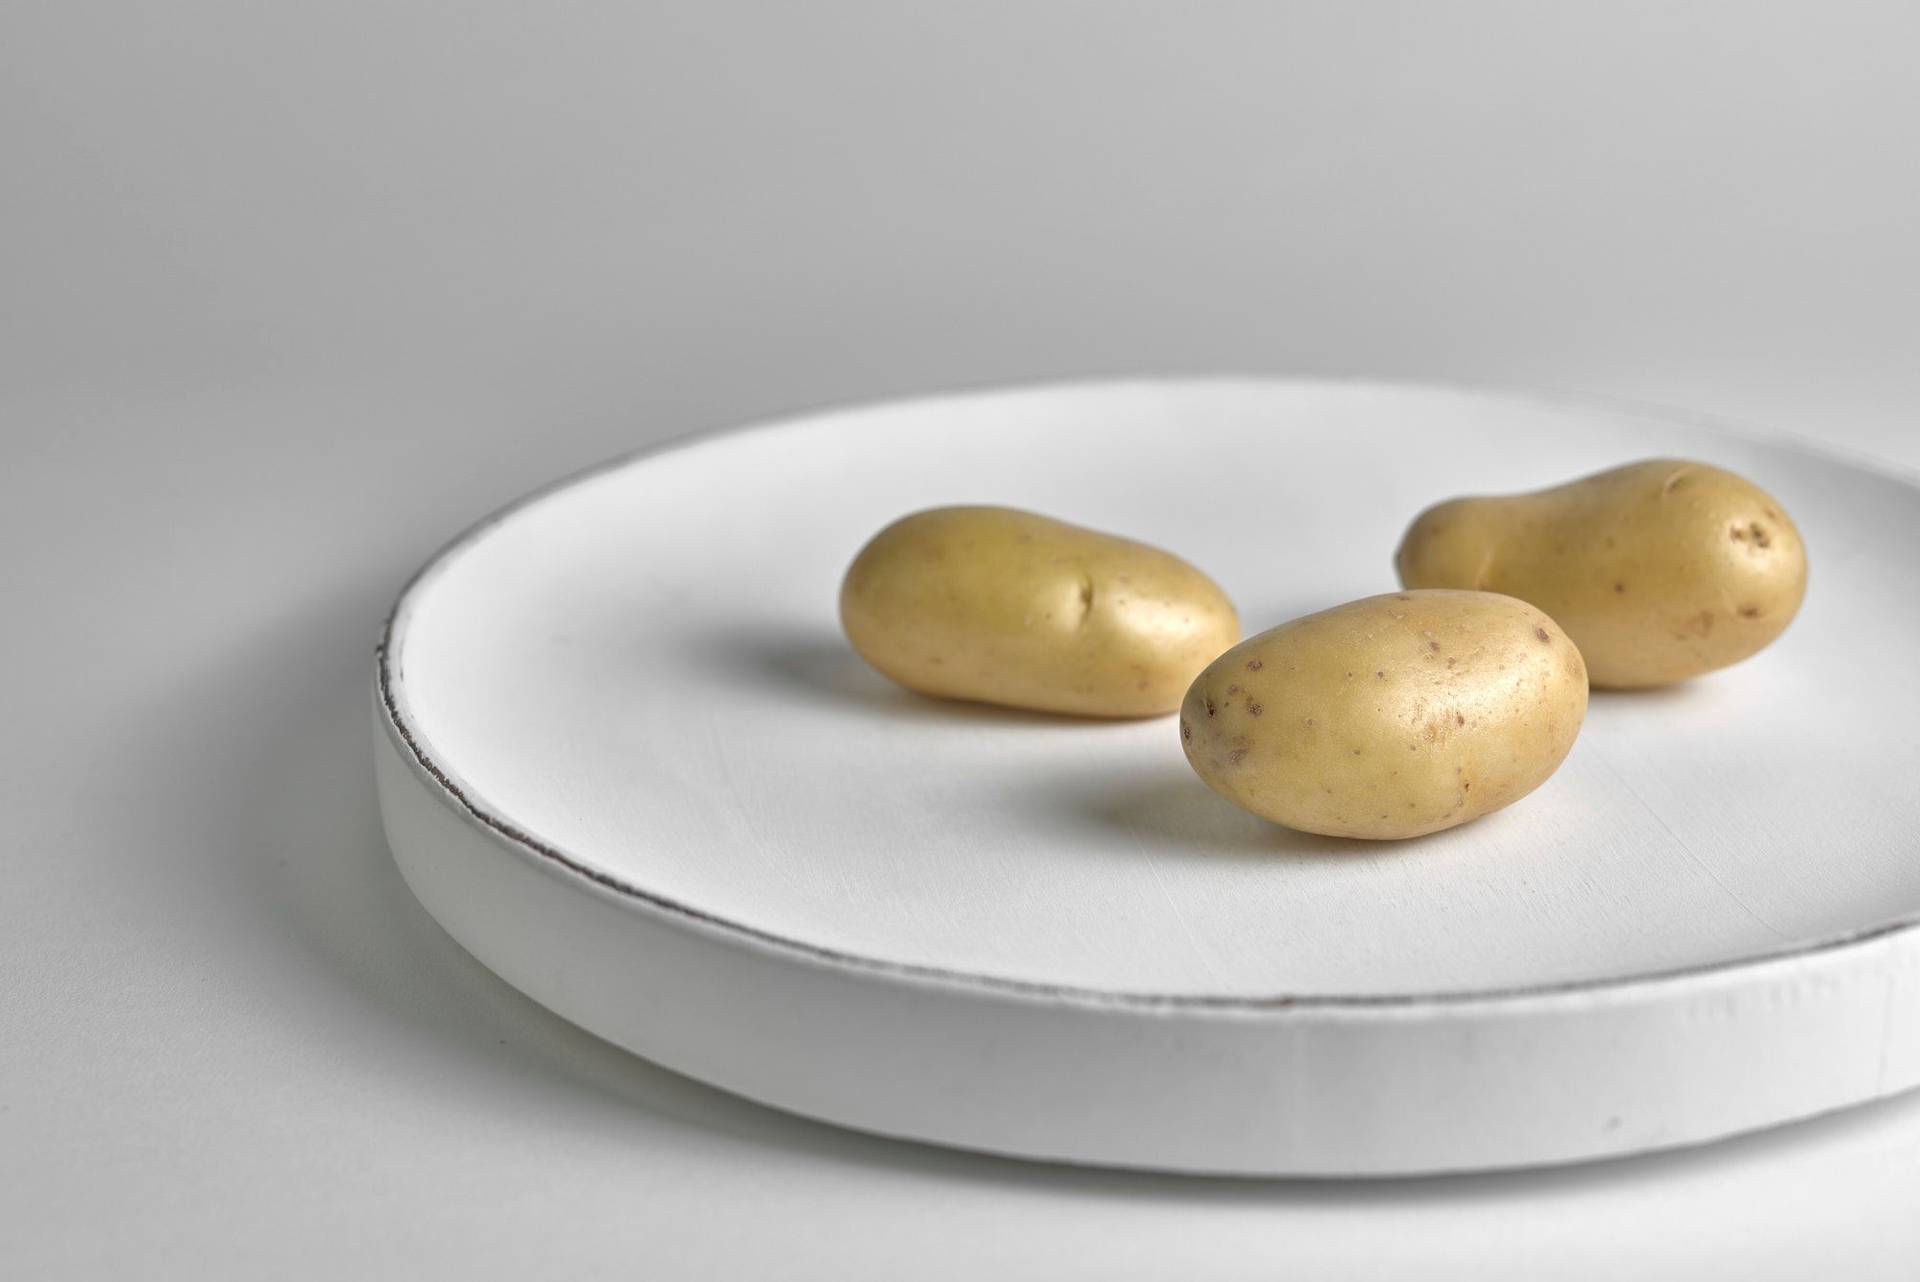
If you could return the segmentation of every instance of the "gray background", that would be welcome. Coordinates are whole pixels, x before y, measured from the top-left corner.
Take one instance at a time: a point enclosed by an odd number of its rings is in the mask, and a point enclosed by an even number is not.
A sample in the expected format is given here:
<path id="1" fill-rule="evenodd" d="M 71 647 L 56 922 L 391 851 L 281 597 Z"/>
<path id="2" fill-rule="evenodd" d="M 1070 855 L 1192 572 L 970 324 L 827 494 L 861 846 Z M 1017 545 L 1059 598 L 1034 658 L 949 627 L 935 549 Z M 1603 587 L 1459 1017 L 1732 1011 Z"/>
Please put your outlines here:
<path id="1" fill-rule="evenodd" d="M 454 529 L 536 483 L 651 439 L 795 408 L 1011 379 L 1198 372 L 1373 374 L 1557 387 L 1676 403 L 1920 467 L 1915 297 L 1920 297 L 1920 13 L 1899 4 L 524 4 L 26 3 L 0 6 L 0 640 L 6 691 L 0 786 L 9 832 L 0 934 L 0 1270 L 13 1275 L 407 1276 L 426 1266 L 478 1275 L 1142 1277 L 1404 1272 L 1489 1278 L 1683 1272 L 1705 1259 L 1744 1276 L 1909 1276 L 1920 1241 L 1920 1104 L 1911 1099 L 1699 1152 L 1555 1173 L 1356 1186 L 1179 1181 L 1013 1165 L 846 1135 L 739 1103 L 596 1044 L 503 987 L 451 944 L 409 898 L 384 855 L 368 779 L 366 684 L 375 627 L 403 576 Z"/>

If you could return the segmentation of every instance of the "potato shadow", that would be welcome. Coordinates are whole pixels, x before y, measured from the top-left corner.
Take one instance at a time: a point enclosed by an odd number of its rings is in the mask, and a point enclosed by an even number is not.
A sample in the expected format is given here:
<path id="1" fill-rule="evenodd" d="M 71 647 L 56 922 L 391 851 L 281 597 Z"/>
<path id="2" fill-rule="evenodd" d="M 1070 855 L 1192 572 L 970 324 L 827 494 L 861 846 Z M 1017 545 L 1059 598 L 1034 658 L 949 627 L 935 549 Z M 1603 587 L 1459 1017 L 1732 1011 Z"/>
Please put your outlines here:
<path id="1" fill-rule="evenodd" d="M 1295 867 L 1351 865 L 1357 861 L 1452 859 L 1457 851 L 1453 830 L 1401 841 L 1374 841 L 1321 835 L 1292 829 L 1243 810 L 1209 789 L 1187 766 L 1177 748 L 1170 745 L 1166 763 L 1077 772 L 1032 782 L 1006 801 L 1032 817 L 1038 831 L 1049 825 L 1091 826 L 1110 833 L 1120 847 L 1135 846 L 1164 864 L 1185 860 L 1272 861 Z M 1501 821 L 1498 814 L 1478 819 L 1473 827 Z"/>
<path id="2" fill-rule="evenodd" d="M 1038 780 L 1021 798 L 1021 805 L 1034 810 L 1051 809 L 1126 839 L 1153 847 L 1157 855 L 1241 859 L 1346 860 L 1379 852 L 1380 844 L 1296 831 L 1240 809 L 1207 787 L 1189 768 L 1171 741 L 1166 764 L 1117 769 L 1111 772 L 1084 772 L 1057 779 Z"/>
<path id="3" fill-rule="evenodd" d="M 747 684 L 779 699 L 800 699 L 854 715 L 880 719 L 954 725 L 1017 726 L 1039 730 L 1137 724 L 1138 719 L 1107 720 L 1041 712 L 925 695 L 905 688 L 873 669 L 836 633 L 793 625 L 758 625 L 710 632 L 699 637 L 685 654 L 690 662 L 720 671 L 730 682 Z"/>
<path id="4" fill-rule="evenodd" d="M 1616 705 L 1625 708 L 1665 708 L 1703 700 L 1711 697 L 1711 692 L 1703 685 L 1700 677 L 1663 686 L 1632 688 L 1590 687 L 1589 696 L 1591 703 Z"/>

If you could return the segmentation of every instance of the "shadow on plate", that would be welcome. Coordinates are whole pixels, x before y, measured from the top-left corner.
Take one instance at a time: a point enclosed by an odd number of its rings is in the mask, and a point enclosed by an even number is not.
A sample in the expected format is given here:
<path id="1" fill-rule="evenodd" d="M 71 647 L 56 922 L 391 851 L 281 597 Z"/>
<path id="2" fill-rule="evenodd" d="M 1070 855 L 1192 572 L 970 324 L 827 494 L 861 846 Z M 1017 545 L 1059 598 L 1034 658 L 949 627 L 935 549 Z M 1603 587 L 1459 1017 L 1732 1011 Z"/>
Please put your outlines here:
<path id="1" fill-rule="evenodd" d="M 1092 824 L 1151 852 L 1159 859 L 1191 858 L 1349 860 L 1412 847 L 1323 836 L 1295 831 L 1242 810 L 1212 791 L 1188 768 L 1173 738 L 1169 721 L 1168 761 L 1163 765 L 1117 767 L 1112 770 L 1079 770 L 1069 775 L 1035 780 L 1008 801 L 1033 817 L 1037 826 Z"/>
<path id="2" fill-rule="evenodd" d="M 747 683 L 781 697 L 802 699 L 856 715 L 892 720 L 963 725 L 1028 726 L 1039 730 L 1134 724 L 1126 720 L 1109 722 L 922 695 L 893 682 L 868 665 L 839 634 L 797 627 L 769 625 L 714 632 L 700 638 L 686 655 L 688 661 L 719 670 L 731 681 Z"/>
<path id="3" fill-rule="evenodd" d="M 1610 704 L 1626 708 L 1667 708 L 1708 698 L 1711 692 L 1701 683 L 1710 680 L 1714 674 L 1709 673 L 1697 678 L 1663 686 L 1627 689 L 1593 688 L 1590 692 L 1590 702 L 1595 705 Z"/>

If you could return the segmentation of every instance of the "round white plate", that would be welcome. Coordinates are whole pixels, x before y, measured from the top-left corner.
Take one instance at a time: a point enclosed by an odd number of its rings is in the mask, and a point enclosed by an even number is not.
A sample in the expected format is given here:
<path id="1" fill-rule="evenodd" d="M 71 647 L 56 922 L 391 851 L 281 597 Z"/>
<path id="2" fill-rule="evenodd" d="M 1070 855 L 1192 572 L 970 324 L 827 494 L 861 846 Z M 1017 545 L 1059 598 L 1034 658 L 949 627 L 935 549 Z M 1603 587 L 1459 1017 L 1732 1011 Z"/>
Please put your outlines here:
<path id="1" fill-rule="evenodd" d="M 1358 1175 L 1558 1162 L 1701 1141 L 1906 1089 L 1920 1079 L 1920 490 L 1844 461 L 1615 407 L 1507 395 L 1368 384 L 1193 382 L 1061 387 L 890 404 L 698 439 L 607 466 L 528 500 L 463 535 L 412 582 L 392 617 L 378 677 L 380 794 L 393 850 L 411 887 L 450 933 L 507 980 L 585 1028 L 675 1069 L 776 1106 L 872 1131 L 1022 1156 L 1183 1171 Z M 1097 724 L 925 699 L 888 684 L 846 648 L 835 618 L 839 576 L 867 536 L 905 511 L 955 501 L 1018 505 L 1162 545 L 1206 568 L 1238 602 L 1247 631 L 1395 586 L 1389 560 L 1405 523 L 1428 502 L 1459 493 L 1529 489 L 1653 454 L 1705 459 L 1751 476 L 1785 502 L 1810 546 L 1811 587 L 1800 617 L 1777 645 L 1741 666 L 1661 693 L 1595 694 L 1584 732 L 1559 774 L 1520 805 L 1462 828 L 1405 844 L 1366 844 L 1294 834 L 1231 808 L 1188 772 L 1172 718 Z"/>

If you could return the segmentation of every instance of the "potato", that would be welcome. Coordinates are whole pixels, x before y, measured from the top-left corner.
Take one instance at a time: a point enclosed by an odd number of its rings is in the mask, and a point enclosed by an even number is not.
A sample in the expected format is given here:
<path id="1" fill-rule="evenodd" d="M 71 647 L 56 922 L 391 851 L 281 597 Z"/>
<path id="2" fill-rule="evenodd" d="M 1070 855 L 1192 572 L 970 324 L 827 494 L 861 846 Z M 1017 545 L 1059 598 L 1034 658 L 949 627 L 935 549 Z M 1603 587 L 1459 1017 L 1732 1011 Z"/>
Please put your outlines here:
<path id="1" fill-rule="evenodd" d="M 1524 797 L 1549 777 L 1569 752 L 1585 716 L 1589 685 L 1580 652 L 1544 613 L 1515 598 L 1476 591 L 1428 590 L 1369 597 L 1293 621 L 1243 641 L 1203 670 L 1183 701 L 1179 729 L 1189 763 L 1207 784 L 1236 805 L 1294 829 L 1335 836 L 1374 839 L 1408 838 L 1460 825 Z"/>
<path id="2" fill-rule="evenodd" d="M 1219 588 L 1198 570 L 1162 550 L 1020 510 L 987 506 L 937 508 L 905 517 L 882 530 L 861 550 L 846 575 L 839 600 L 843 627 L 853 646 L 875 668 L 903 685 L 929 694 L 1054 712 L 1099 717 L 1138 717 L 1172 712 L 1195 673 L 1240 636 L 1235 608 Z"/>
<path id="3" fill-rule="evenodd" d="M 1578 644 L 1595 685 L 1622 688 L 1657 686 L 1681 680 L 1746 659 L 1780 636 L 1800 606 L 1806 586 L 1807 561 L 1800 535 L 1780 504 L 1755 485 L 1728 471 L 1700 463 L 1665 459 L 1639 462 L 1527 495 L 1454 499 L 1429 509 L 1415 520 L 1397 551 L 1396 564 L 1402 584 L 1410 588 L 1472 588 L 1504 593 L 1526 600 L 1552 616 Z"/>

